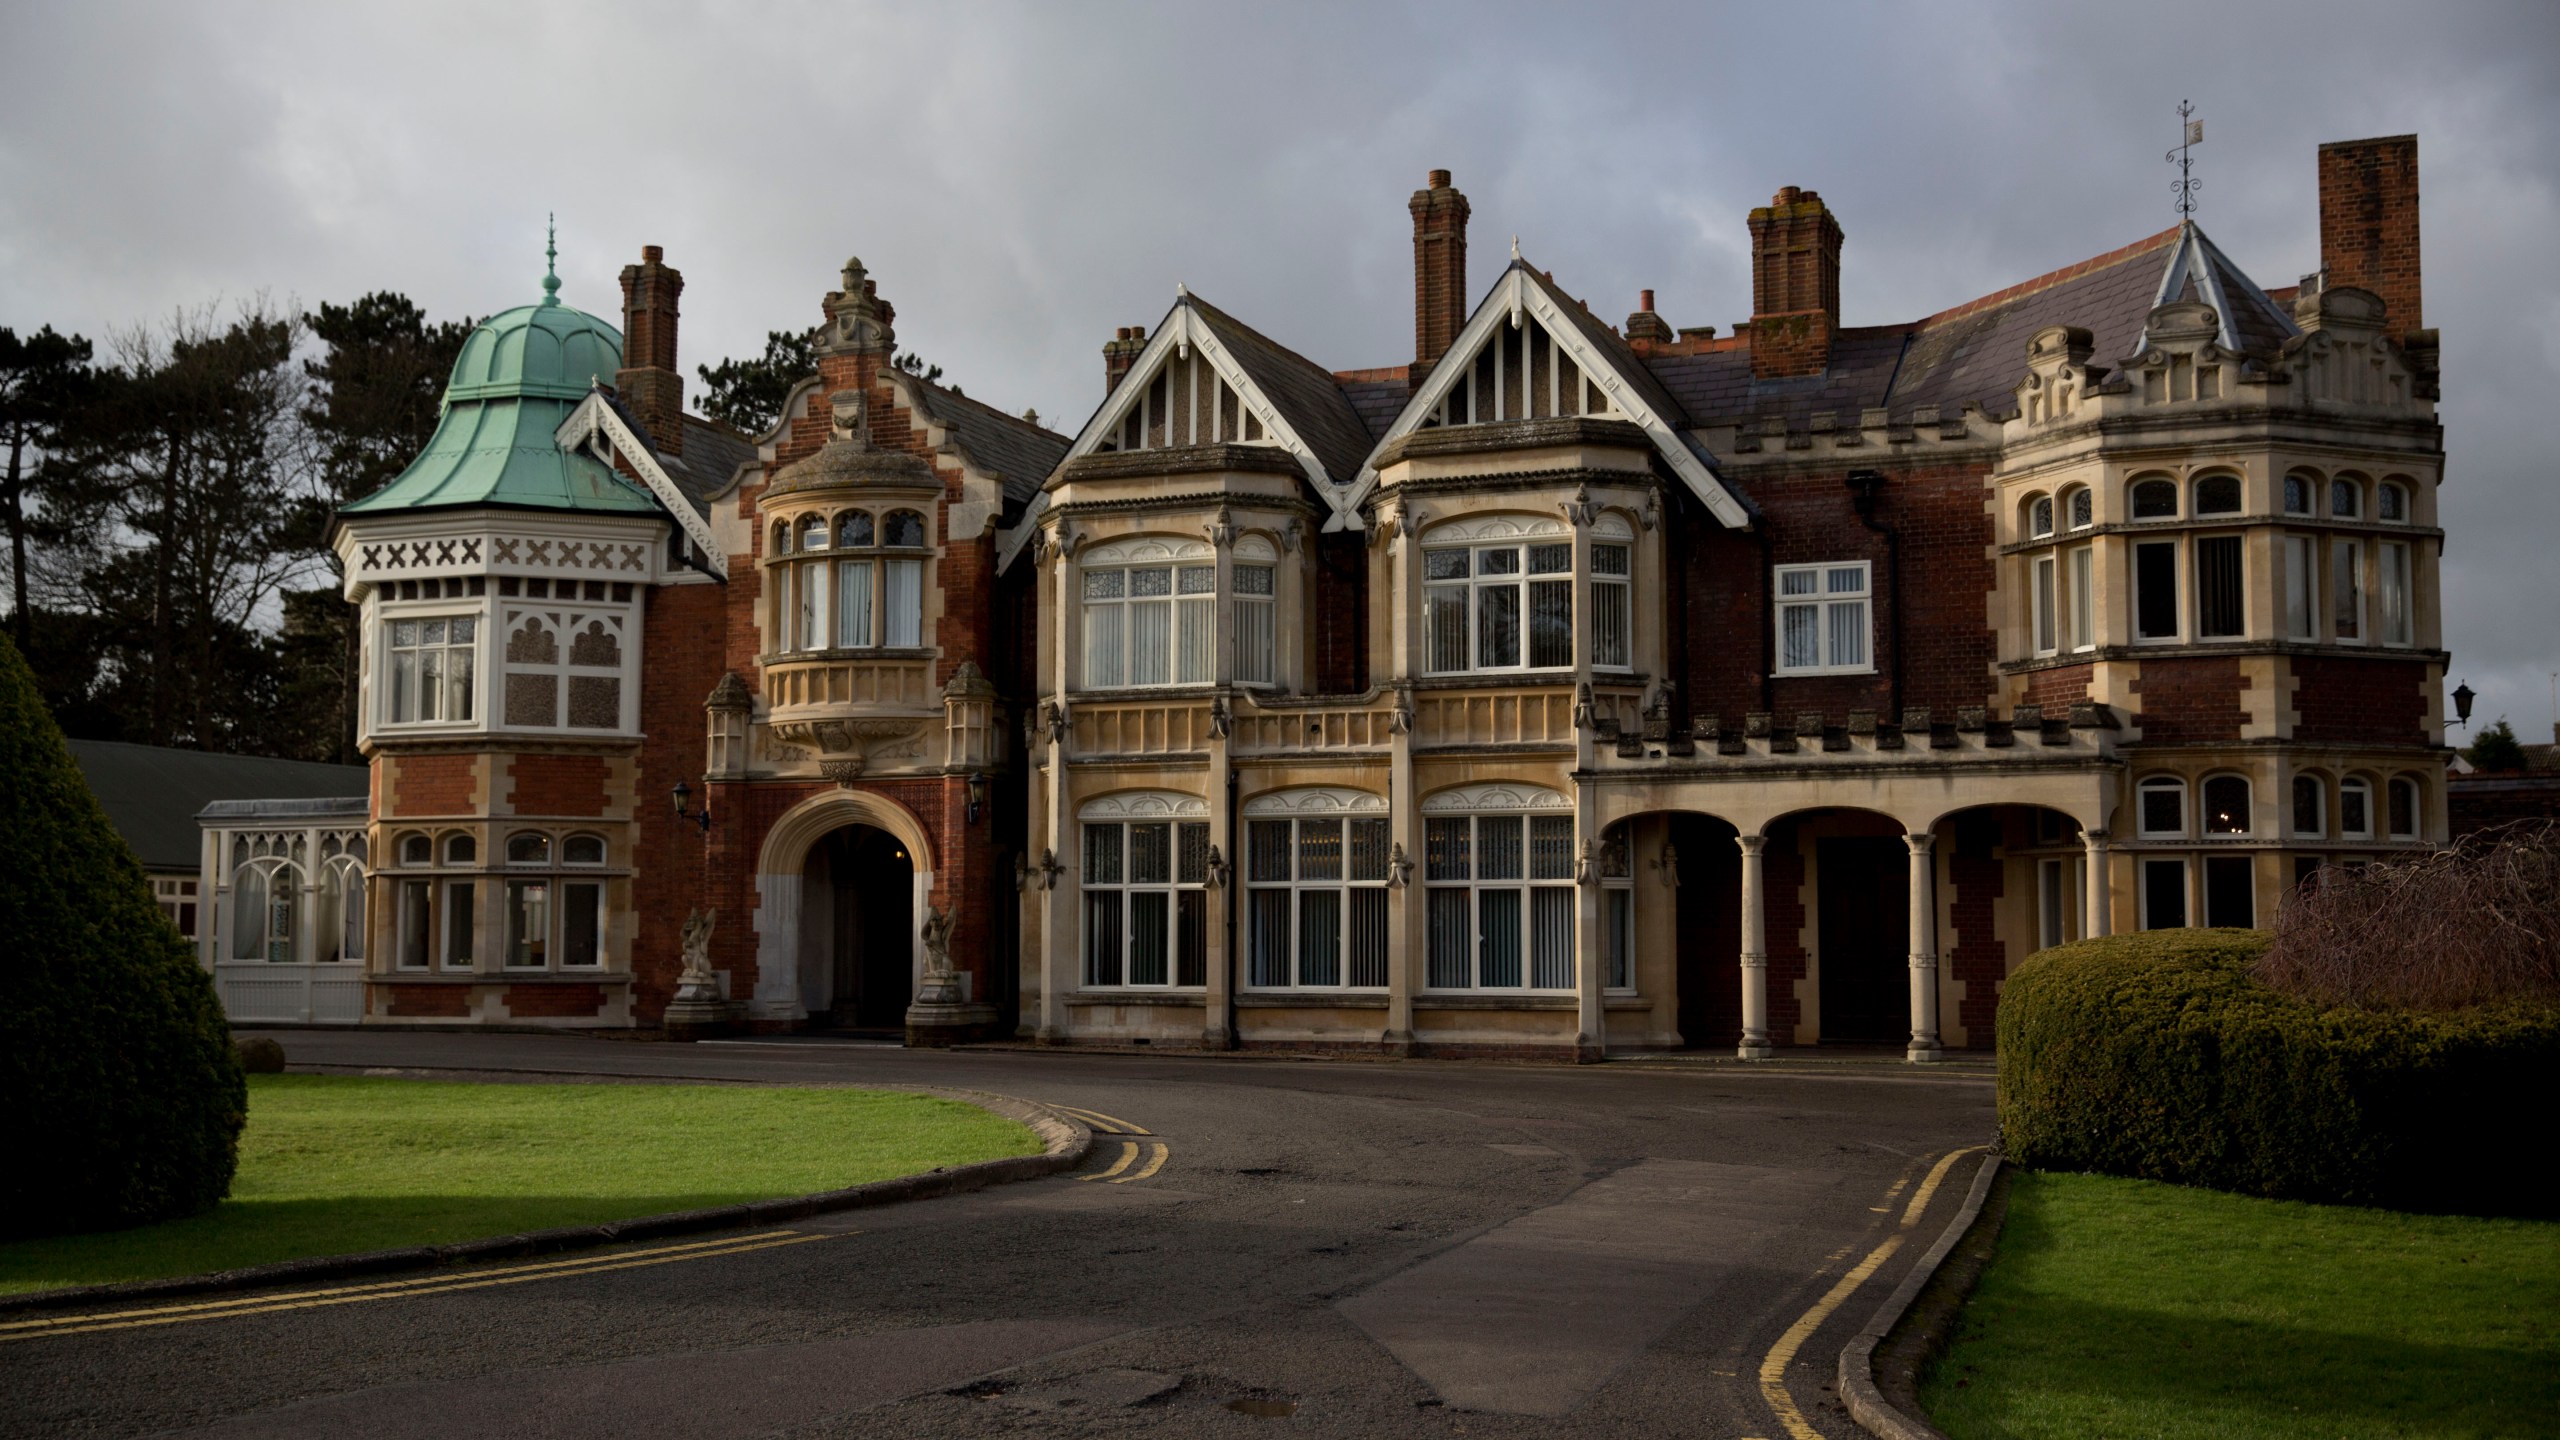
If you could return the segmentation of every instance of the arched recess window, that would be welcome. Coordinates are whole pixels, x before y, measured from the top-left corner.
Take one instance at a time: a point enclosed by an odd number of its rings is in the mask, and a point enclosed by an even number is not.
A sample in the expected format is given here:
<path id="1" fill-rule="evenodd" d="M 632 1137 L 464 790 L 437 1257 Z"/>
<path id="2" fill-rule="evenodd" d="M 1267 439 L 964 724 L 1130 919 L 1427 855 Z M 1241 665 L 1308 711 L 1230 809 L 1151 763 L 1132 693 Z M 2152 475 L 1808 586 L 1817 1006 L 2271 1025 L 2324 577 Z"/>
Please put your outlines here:
<path id="1" fill-rule="evenodd" d="M 1298 789 L 1257 796 L 1245 805 L 1248 963 L 1248 981 L 1252 986 L 1381 989 L 1388 984 L 1388 921 L 1391 827 L 1385 798 L 1371 793 L 1334 789 Z"/>
<path id="2" fill-rule="evenodd" d="M 2403 776 L 2391 779 L 2387 786 L 2387 827 L 2390 838 L 2408 840 L 2418 839 L 2421 827 L 2420 787 L 2415 779 Z"/>
<path id="3" fill-rule="evenodd" d="M 2316 476 L 2301 472 L 2287 474 L 2282 483 L 2282 504 L 2285 514 L 2306 516 L 2313 513 L 2315 495 L 2318 482 Z"/>
<path id="4" fill-rule="evenodd" d="M 2326 787 L 2322 778 L 2314 774 L 2296 774 L 2292 780 L 2292 832 L 2298 838 L 2320 838 L 2326 834 Z"/>
<path id="5" fill-rule="evenodd" d="M 2178 515 L 2178 488 L 2174 481 L 2163 478 L 2153 478 L 2136 482 L 2131 489 L 2131 512 L 2135 521 L 2173 519 Z"/>
<path id="6" fill-rule="evenodd" d="M 2083 485 L 2065 492 L 2064 507 L 2069 528 L 2074 531 L 2089 528 L 2094 522 L 2093 492 Z"/>
<path id="7" fill-rule="evenodd" d="M 234 837 L 232 861 L 232 959 L 285 964 L 296 960 L 300 891 L 308 861 L 306 839 L 300 834 L 267 834 Z"/>
<path id="8" fill-rule="evenodd" d="M 2225 774 L 2207 778 L 2202 785 L 2202 820 L 2206 835 L 2225 836 L 2247 835 L 2251 828 L 2251 789 L 2249 781 L 2242 776 Z"/>
<path id="9" fill-rule="evenodd" d="M 361 961 L 365 956 L 366 898 L 365 839 L 360 835 L 332 835 L 322 841 L 318 891 L 319 915 L 316 927 L 315 959 L 324 962 Z"/>
<path id="10" fill-rule="evenodd" d="M 2037 496 L 2030 501 L 2027 508 L 2026 532 L 2029 538 L 2049 538 L 2055 533 L 2055 506 L 2051 496 Z"/>
<path id="11" fill-rule="evenodd" d="M 2330 512 L 2333 518 L 2352 519 L 2362 514 L 2361 493 L 2362 487 L 2355 479 L 2340 477 L 2330 482 Z"/>
<path id="12" fill-rule="evenodd" d="M 1207 890 L 1214 858 L 1205 799 L 1162 791 L 1106 795 L 1086 804 L 1080 812 L 1082 839 L 1079 880 L 1083 905 L 1083 984 L 1092 988 L 1189 988 L 1206 984 Z"/>
<path id="13" fill-rule="evenodd" d="M 2194 513 L 2197 517 L 2236 515 L 2242 511 L 2242 486 L 2239 477 L 2226 474 L 2202 476 L 2194 482 Z"/>
<path id="14" fill-rule="evenodd" d="M 397 842 L 397 855 L 402 866 L 424 866 L 432 863 L 432 842 L 426 834 L 409 833 L 401 836 Z"/>
<path id="15" fill-rule="evenodd" d="M 1575 984 L 1574 883 L 1574 823 L 1571 800 L 1559 793 L 1529 786 L 1481 784 L 1441 791 L 1423 801 L 1427 903 L 1427 986 L 1443 990 L 1564 990 Z"/>
<path id="16" fill-rule="evenodd" d="M 2409 491 L 2402 484 L 2387 482 L 2377 488 L 2376 516 L 2381 522 L 2405 523 L 2411 518 Z"/>
<path id="17" fill-rule="evenodd" d="M 2186 784 L 2176 777 L 2155 776 L 2142 780 L 2138 787 L 2138 815 L 2139 833 L 2146 838 L 2184 838 L 2187 834 L 2185 811 Z"/>

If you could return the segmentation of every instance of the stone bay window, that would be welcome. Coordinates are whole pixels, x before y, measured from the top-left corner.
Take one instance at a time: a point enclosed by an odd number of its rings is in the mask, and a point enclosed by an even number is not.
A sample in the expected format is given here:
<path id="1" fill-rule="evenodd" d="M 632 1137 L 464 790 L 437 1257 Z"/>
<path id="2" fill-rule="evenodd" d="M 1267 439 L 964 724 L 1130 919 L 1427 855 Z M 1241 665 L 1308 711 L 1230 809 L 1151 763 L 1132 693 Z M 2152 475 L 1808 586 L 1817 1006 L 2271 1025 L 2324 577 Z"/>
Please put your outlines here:
<path id="1" fill-rule="evenodd" d="M 1283 635 L 1296 627 L 1284 624 L 1278 610 L 1279 572 L 1277 550 L 1261 536 L 1243 536 L 1230 546 L 1226 594 L 1220 594 L 1218 554 L 1208 541 L 1142 535 L 1090 546 L 1077 558 L 1077 603 L 1073 630 L 1079 689 L 1106 690 L 1206 686 L 1224 681 L 1259 687 L 1280 681 Z M 1221 631 L 1233 642 L 1232 673 L 1219 675 Z"/>
<path id="2" fill-rule="evenodd" d="M 1502 785 L 1476 785 L 1443 792 L 1425 801 L 1423 878 L 1426 888 L 1426 987 L 1433 990 L 1571 990 L 1576 983 L 1576 852 L 1571 802 L 1558 792 Z"/>
<path id="3" fill-rule="evenodd" d="M 1212 842 L 1205 803 L 1190 797 L 1167 795 L 1110 796 L 1086 806 L 1081 826 L 1082 982 L 1088 988 L 1162 989 L 1198 987 L 1206 983 Z"/>
<path id="4" fill-rule="evenodd" d="M 1309 789 L 1259 796 L 1245 806 L 1247 985 L 1261 990 L 1294 988 L 1382 990 L 1390 983 L 1391 824 L 1383 797 L 1359 792 Z"/>
<path id="5" fill-rule="evenodd" d="M 1424 534 L 1421 553 L 1424 672 L 1432 676 L 1570 670 L 1576 665 L 1577 593 L 1586 596 L 1590 664 L 1604 670 L 1629 670 L 1633 661 L 1633 530 L 1616 515 L 1603 515 L 1594 524 L 1583 573 L 1576 575 L 1574 534 L 1561 519 L 1524 515 L 1495 515 L 1449 521 Z"/>

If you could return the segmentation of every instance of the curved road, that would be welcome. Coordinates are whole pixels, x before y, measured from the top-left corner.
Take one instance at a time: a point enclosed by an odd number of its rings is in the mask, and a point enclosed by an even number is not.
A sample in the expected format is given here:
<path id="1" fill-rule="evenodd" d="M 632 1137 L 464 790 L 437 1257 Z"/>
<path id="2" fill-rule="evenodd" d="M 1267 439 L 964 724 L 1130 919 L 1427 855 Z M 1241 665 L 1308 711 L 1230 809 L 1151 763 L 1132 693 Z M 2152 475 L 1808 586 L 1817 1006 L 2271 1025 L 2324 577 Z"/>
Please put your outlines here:
<path id="1" fill-rule="evenodd" d="M 547 1036 L 321 1032 L 279 1034 L 295 1066 L 959 1086 L 1077 1108 L 1145 1135 L 1100 1134 L 1084 1172 L 949 1198 L 840 1213 L 775 1229 L 630 1248 L 224 1302 L 207 1317 L 0 1342 L 0 1434 L 318 1437 L 599 1437 L 1227 1434 L 1844 1436 L 1860 1434 L 1831 1395 L 1837 1353 L 1951 1216 L 1993 1131 L 1990 1072 L 1984 1065 L 1618 1063 L 1589 1067 L 912 1050 L 819 1040 L 668 1045 Z"/>

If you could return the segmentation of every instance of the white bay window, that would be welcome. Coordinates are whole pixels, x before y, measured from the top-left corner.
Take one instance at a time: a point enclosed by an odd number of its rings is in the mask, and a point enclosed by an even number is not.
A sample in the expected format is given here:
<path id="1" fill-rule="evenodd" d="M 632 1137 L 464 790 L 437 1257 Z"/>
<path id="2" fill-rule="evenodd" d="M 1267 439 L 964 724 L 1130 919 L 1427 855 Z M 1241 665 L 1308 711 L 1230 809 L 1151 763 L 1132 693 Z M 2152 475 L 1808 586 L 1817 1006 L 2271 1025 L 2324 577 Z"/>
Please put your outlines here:
<path id="1" fill-rule="evenodd" d="M 467 723 L 474 717 L 478 620 L 473 615 L 391 618 L 384 626 L 386 670 L 385 722 L 392 724 Z"/>

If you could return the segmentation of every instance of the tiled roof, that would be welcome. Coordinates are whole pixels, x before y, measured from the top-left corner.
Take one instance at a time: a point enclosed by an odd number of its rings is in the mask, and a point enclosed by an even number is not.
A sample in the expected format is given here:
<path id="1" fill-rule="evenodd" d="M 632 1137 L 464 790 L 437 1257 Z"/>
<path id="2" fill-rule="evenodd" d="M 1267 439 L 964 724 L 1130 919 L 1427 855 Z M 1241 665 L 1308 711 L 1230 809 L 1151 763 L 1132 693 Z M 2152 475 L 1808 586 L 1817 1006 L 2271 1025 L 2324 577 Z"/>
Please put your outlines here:
<path id="1" fill-rule="evenodd" d="M 716 421 L 689 415 L 685 417 L 685 448 L 681 470 L 670 473 L 698 509 L 707 514 L 709 498 L 725 489 L 740 467 L 757 459 L 757 448 L 752 441 Z"/>
<path id="2" fill-rule="evenodd" d="M 1934 406 L 1950 418 L 1970 403 L 1999 416 L 2014 408 L 2013 390 L 2024 372 L 2027 340 L 2037 331 L 2055 324 L 2083 327 L 2092 334 L 2095 362 L 2107 366 L 2132 354 L 2186 229 L 2179 227 L 1906 325 L 1845 329 L 1835 332 L 1830 364 L 1820 376 L 1754 380 L 1747 347 L 1651 358 L 1649 368 L 1699 425 L 1780 414 L 1798 428 L 1811 413 L 1833 411 L 1847 424 L 1863 409 L 1884 408 L 1900 421 L 1915 407 Z M 2208 243 L 2200 246 L 2228 303 L 2235 337 L 2245 351 L 2273 350 L 2295 332 L 2280 306 Z"/>
<path id="3" fill-rule="evenodd" d="M 369 793 L 370 768 L 205 752 L 125 743 L 75 739 L 65 742 L 104 811 L 147 871 L 195 873 L 199 866 L 202 840 L 196 817 L 207 805 L 223 800 L 292 799 L 363 797 Z"/>
<path id="4" fill-rule="evenodd" d="M 910 376 L 911 384 L 928 396 L 927 407 L 933 418 L 946 425 L 971 464 L 1000 477 L 1008 501 L 1027 502 L 1061 461 L 1072 442 L 1070 437 L 1059 435 L 1035 423 L 1005 413 L 944 386 Z"/>
<path id="5" fill-rule="evenodd" d="M 1367 430 L 1373 444 L 1383 437 L 1410 397 L 1409 367 L 1400 366 L 1377 370 L 1337 372 L 1335 380 Z"/>
<path id="6" fill-rule="evenodd" d="M 1192 294 L 1181 301 L 1192 307 L 1315 456 L 1335 485 L 1346 484 L 1358 475 L 1376 439 L 1335 375 Z"/>

